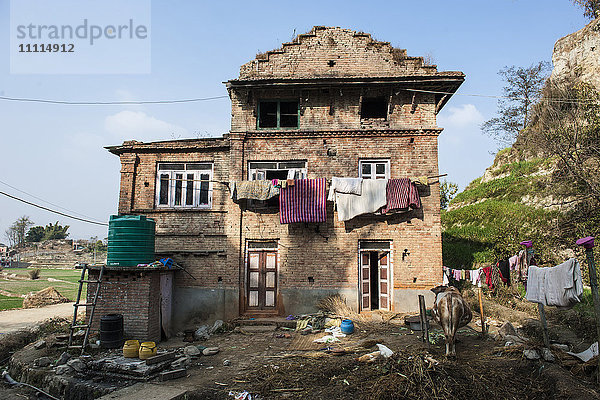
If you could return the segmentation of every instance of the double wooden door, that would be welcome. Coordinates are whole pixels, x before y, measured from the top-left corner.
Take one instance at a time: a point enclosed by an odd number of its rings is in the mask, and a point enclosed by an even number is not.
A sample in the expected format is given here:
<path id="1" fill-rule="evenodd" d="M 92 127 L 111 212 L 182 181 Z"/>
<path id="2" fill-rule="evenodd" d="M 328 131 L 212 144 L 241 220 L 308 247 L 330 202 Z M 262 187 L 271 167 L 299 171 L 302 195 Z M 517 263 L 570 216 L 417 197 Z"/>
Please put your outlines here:
<path id="1" fill-rule="evenodd" d="M 390 310 L 390 282 L 389 251 L 360 251 L 360 274 L 361 310 Z"/>
<path id="2" fill-rule="evenodd" d="M 276 306 L 277 280 L 277 251 L 248 251 L 247 279 L 247 310 L 275 310 Z"/>

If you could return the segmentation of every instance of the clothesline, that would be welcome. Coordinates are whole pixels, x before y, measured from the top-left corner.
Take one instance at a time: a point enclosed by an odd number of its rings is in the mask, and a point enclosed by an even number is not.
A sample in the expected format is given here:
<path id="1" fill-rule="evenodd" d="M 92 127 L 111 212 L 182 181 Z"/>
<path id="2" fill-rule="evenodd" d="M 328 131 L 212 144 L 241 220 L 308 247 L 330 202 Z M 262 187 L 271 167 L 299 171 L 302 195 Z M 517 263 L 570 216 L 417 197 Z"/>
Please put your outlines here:
<path id="1" fill-rule="evenodd" d="M 225 185 L 229 187 L 231 181 L 209 180 L 196 179 L 174 178 L 160 178 L 160 180 L 176 181 L 199 182 L 206 182 L 217 183 Z M 435 175 L 431 176 L 427 176 L 428 179 L 433 179 L 443 177 L 448 175 L 447 173 L 445 174 Z M 327 179 L 327 183 L 329 184 L 333 181 L 331 179 Z"/>

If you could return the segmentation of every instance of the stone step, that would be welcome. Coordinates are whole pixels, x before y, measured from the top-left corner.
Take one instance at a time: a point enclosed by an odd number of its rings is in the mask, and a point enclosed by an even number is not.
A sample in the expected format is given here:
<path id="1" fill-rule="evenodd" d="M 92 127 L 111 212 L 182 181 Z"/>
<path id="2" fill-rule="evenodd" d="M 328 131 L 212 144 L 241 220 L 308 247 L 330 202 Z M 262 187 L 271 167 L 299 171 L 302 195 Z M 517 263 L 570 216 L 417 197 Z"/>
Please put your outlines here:
<path id="1" fill-rule="evenodd" d="M 235 325 L 240 327 L 259 326 L 281 327 L 296 328 L 296 320 L 286 320 L 285 317 L 270 317 L 268 318 L 242 319 L 235 320 Z"/>

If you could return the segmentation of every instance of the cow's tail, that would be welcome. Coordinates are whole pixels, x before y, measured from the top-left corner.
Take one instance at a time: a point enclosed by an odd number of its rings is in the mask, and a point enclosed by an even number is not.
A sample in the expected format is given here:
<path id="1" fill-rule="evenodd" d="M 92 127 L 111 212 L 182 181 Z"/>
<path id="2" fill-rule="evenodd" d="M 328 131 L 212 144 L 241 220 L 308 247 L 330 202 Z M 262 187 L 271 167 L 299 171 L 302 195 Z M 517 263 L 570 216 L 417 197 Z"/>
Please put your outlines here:
<path id="1" fill-rule="evenodd" d="M 447 334 L 449 338 L 452 334 L 454 325 L 452 307 L 453 309 L 453 296 L 449 295 L 447 297 L 447 302 L 446 302 L 448 314 L 448 330 Z"/>

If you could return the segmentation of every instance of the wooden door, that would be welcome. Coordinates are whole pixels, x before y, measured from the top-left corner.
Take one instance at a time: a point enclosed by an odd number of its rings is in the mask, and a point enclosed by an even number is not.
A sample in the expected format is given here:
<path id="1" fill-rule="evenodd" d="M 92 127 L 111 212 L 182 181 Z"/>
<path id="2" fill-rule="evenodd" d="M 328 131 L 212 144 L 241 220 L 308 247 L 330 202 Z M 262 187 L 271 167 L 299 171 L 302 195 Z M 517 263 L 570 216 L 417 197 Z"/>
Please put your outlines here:
<path id="1" fill-rule="evenodd" d="M 389 252 L 381 252 L 378 254 L 379 264 L 379 308 L 382 310 L 390 310 L 389 281 Z"/>
<path id="2" fill-rule="evenodd" d="M 272 251 L 250 251 L 248 254 L 247 283 L 247 308 L 250 310 L 273 310 L 276 308 L 277 276 L 277 253 Z"/>
<path id="3" fill-rule="evenodd" d="M 361 296 L 361 310 L 371 310 L 371 299 L 370 266 L 370 252 L 360 252 L 360 268 Z"/>

